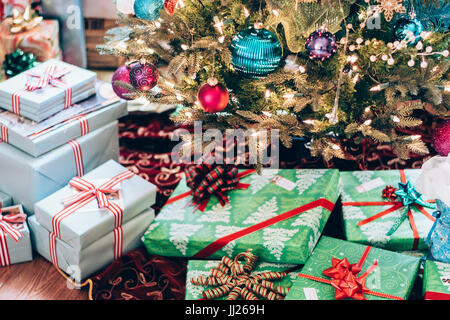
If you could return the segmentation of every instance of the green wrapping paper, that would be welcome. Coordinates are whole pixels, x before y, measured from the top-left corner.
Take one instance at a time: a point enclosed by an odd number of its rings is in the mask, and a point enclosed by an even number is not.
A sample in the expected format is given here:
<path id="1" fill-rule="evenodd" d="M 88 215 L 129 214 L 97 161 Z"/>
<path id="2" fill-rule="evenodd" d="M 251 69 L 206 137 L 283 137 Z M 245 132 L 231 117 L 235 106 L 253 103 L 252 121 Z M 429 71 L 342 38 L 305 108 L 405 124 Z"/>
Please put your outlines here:
<path id="1" fill-rule="evenodd" d="M 423 286 L 423 293 L 426 300 L 450 300 L 450 264 L 444 263 L 443 262 L 427 260 L 425 264 Z"/>
<path id="2" fill-rule="evenodd" d="M 418 270 L 420 260 L 417 258 L 377 248 L 372 247 L 361 269 L 360 276 L 377 260 L 379 265 L 367 276 L 365 284 L 368 289 L 374 291 L 395 296 L 403 299 L 407 299 L 412 289 Z M 355 264 L 359 262 L 367 246 L 323 236 L 317 245 L 313 253 L 303 267 L 301 273 L 325 279 L 331 279 L 321 273 L 332 266 L 332 258 L 340 259 L 347 258 L 350 264 Z M 301 277 L 297 277 L 285 300 L 335 300 L 335 288 L 329 284 Z M 386 300 L 386 298 L 365 294 L 364 297 L 368 300 Z"/>
<path id="3" fill-rule="evenodd" d="M 193 207 L 187 205 L 191 198 L 190 196 L 166 205 L 159 214 L 142 239 L 149 253 L 166 256 L 199 258 L 198 253 L 218 239 L 245 229 L 322 198 L 327 199 L 331 207 L 338 199 L 339 170 L 286 170 L 264 169 L 261 175 L 254 173 L 241 179 L 241 182 L 250 184 L 249 190 L 234 190 L 227 193 L 230 203 L 223 208 L 215 197 L 211 198 L 204 212 L 194 211 Z M 259 257 L 261 261 L 278 263 L 303 264 L 312 252 L 330 215 L 331 211 L 319 206 L 289 218 L 230 241 L 222 248 L 201 258 L 219 259 L 224 255 L 229 257 L 249 249 Z M 171 199 L 190 190 L 183 179 L 173 194 Z M 282 177 L 285 184 L 280 183 L 276 184 L 271 180 L 277 176 Z"/>
<path id="4" fill-rule="evenodd" d="M 219 265 L 220 261 L 216 260 L 209 260 L 205 261 L 195 260 L 189 260 L 187 270 L 185 300 L 198 300 L 203 298 L 202 292 L 211 288 L 210 286 L 195 285 L 191 283 L 191 279 L 201 276 L 208 277 L 212 268 L 215 268 Z M 271 272 L 281 272 L 295 268 L 296 265 L 267 263 L 261 262 L 263 263 L 258 263 L 254 269 L 254 273 Z M 273 281 L 273 285 L 289 288 L 291 287 L 298 272 L 289 272 L 286 277 L 277 281 Z M 225 300 L 226 297 L 221 297 L 216 300 Z"/>
<path id="5" fill-rule="evenodd" d="M 358 222 L 373 216 L 392 207 L 392 205 L 381 206 L 377 205 L 366 206 L 354 205 L 348 206 L 344 203 L 353 202 L 381 202 L 390 200 L 382 197 L 383 190 L 388 184 L 398 189 L 398 184 L 400 181 L 400 170 L 391 170 L 389 171 L 367 171 L 341 172 L 340 184 L 341 189 L 343 220 L 345 236 L 348 241 L 369 245 L 396 251 L 424 250 L 428 249 L 425 240 L 433 224 L 433 220 L 426 216 L 414 205 L 411 206 L 411 211 L 418 233 L 418 238 L 415 243 L 413 231 L 409 220 L 407 217 L 392 235 L 388 236 L 387 233 L 393 225 L 395 220 L 402 215 L 404 207 L 359 227 Z M 406 178 L 413 185 L 420 174 L 422 170 L 411 169 L 409 170 L 404 170 Z M 431 216 L 434 210 L 429 208 L 422 208 Z M 401 202 L 401 199 L 397 198 L 395 202 Z M 421 198 L 428 200 L 425 196 Z"/>

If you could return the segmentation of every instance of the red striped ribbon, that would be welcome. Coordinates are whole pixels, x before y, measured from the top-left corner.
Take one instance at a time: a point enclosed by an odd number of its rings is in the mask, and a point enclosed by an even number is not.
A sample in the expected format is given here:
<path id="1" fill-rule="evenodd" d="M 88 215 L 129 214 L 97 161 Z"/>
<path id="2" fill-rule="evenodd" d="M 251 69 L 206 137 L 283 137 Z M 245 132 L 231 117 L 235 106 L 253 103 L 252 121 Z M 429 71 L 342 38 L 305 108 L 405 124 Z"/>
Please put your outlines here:
<path id="1" fill-rule="evenodd" d="M 11 263 L 10 259 L 9 252 L 6 239 L 6 234 L 2 232 L 0 232 L 0 266 L 9 266 Z"/>
<path id="2" fill-rule="evenodd" d="M 123 229 L 121 226 L 114 229 L 114 244 L 115 242 L 114 251 L 114 260 L 116 260 L 120 258 L 122 254 L 123 250 Z"/>
<path id="3" fill-rule="evenodd" d="M 80 125 L 80 130 L 81 136 L 87 135 L 90 131 L 89 122 L 87 118 L 81 115 L 81 116 L 74 117 L 73 120 L 78 121 L 79 121 Z"/>
<path id="4" fill-rule="evenodd" d="M 76 174 L 79 178 L 80 177 L 84 176 L 85 173 L 84 168 L 84 164 L 81 146 L 79 142 L 75 139 L 68 142 L 68 143 L 71 147 L 73 151 L 74 158 L 76 170 Z"/>
<path id="5" fill-rule="evenodd" d="M 26 221 L 26 215 L 22 214 L 18 214 L 8 215 L 4 216 L 0 214 L 0 266 L 7 266 L 11 264 L 7 242 L 7 237 L 8 235 L 16 242 L 20 241 L 18 240 L 24 235 L 11 224 L 22 223 Z"/>
<path id="6" fill-rule="evenodd" d="M 72 88 L 68 88 L 66 89 L 65 90 L 65 96 L 64 109 L 68 109 L 72 104 Z"/>
<path id="7" fill-rule="evenodd" d="M 68 184 L 77 189 L 78 193 L 64 201 L 66 207 L 52 217 L 52 228 L 53 232 L 49 233 L 49 244 L 51 259 L 53 264 L 58 265 L 56 246 L 56 238 L 61 239 L 61 224 L 62 220 L 75 213 L 80 209 L 92 201 L 96 199 L 100 208 L 105 208 L 113 214 L 115 219 L 114 226 L 114 258 L 117 259 L 121 257 L 123 250 L 123 231 L 122 227 L 123 219 L 123 210 L 115 203 L 110 201 L 105 194 L 114 191 L 114 187 L 121 182 L 134 176 L 133 172 L 128 170 L 117 175 L 99 187 L 97 188 L 90 182 L 75 176 Z"/>
<path id="8" fill-rule="evenodd" d="M 1 124 L 0 123 L 0 128 L 1 140 L 7 143 L 9 142 L 9 138 L 8 129 L 7 127 Z"/>
<path id="9" fill-rule="evenodd" d="M 20 104 L 21 106 L 20 99 L 20 95 L 17 93 L 13 93 L 12 96 L 12 112 L 15 114 L 20 115 Z"/>
<path id="10" fill-rule="evenodd" d="M 378 292 L 370 290 L 364 290 L 364 294 L 366 294 L 394 300 L 403 300 L 403 298 L 388 294 Z M 301 273 L 299 273 L 298 276 L 304 278 L 315 281 L 327 284 L 332 285 L 332 280 L 322 278 L 314 276 Z M 368 246 L 367 246 L 361 258 L 357 265 L 358 269 L 362 267 L 372 247 Z M 368 276 L 377 266 L 377 261 L 375 261 L 375 263 L 364 272 L 359 278 L 364 278 Z M 337 291 L 336 287 L 333 286 Z"/>
<path id="11" fill-rule="evenodd" d="M 313 209 L 317 207 L 321 207 L 331 212 L 333 209 L 335 204 L 325 198 L 321 198 L 312 202 L 264 221 L 239 231 L 223 237 L 216 240 L 193 256 L 193 258 L 197 258 L 199 259 L 206 258 L 224 247 L 230 242 L 242 237 L 278 223 L 284 221 L 307 211 Z"/>
<path id="12" fill-rule="evenodd" d="M 391 205 L 391 207 L 385 210 L 366 219 L 359 221 L 357 224 L 359 227 L 369 223 L 398 210 L 403 207 L 403 203 L 394 201 L 369 201 L 365 202 L 343 202 L 341 206 L 384 206 Z M 408 217 L 413 234 L 414 238 L 413 246 L 412 250 L 417 250 L 420 238 L 416 223 L 412 214 L 411 209 L 408 212 Z M 431 215 L 421 206 L 417 204 L 414 204 L 417 209 L 430 220 L 434 222 L 435 218 Z M 404 170 L 399 170 L 401 180 L 402 184 L 407 182 L 406 176 Z"/>
<path id="13" fill-rule="evenodd" d="M 58 259 L 56 245 L 56 235 L 52 232 L 50 232 L 49 235 L 49 249 L 51 261 L 55 266 L 58 266 Z"/>

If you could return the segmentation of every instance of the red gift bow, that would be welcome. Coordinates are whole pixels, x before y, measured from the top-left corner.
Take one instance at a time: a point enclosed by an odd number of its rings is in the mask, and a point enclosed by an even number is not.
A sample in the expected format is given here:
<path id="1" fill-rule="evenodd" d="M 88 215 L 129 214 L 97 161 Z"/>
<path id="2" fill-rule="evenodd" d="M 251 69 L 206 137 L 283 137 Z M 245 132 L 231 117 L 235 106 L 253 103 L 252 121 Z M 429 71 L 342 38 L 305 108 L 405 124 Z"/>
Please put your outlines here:
<path id="1" fill-rule="evenodd" d="M 68 68 L 58 69 L 58 65 L 50 64 L 46 69 L 43 74 L 31 72 L 28 72 L 27 75 L 30 76 L 27 81 L 25 88 L 28 91 L 34 91 L 38 89 L 42 89 L 46 88 L 49 84 L 55 87 L 61 88 L 66 86 L 66 83 L 60 79 L 62 77 L 72 70 Z"/>
<path id="2" fill-rule="evenodd" d="M 335 288 L 335 299 L 338 300 L 349 298 L 356 300 L 367 300 L 363 294 L 367 294 L 395 300 L 403 300 L 402 298 L 387 294 L 372 291 L 365 286 L 365 279 L 378 265 L 377 260 L 359 277 L 356 276 L 361 272 L 361 268 L 365 261 L 372 247 L 367 246 L 360 260 L 357 264 L 350 264 L 346 258 L 339 260 L 341 259 L 332 258 L 332 267 L 323 271 L 323 274 L 331 278 L 331 280 L 321 278 L 301 273 L 297 276 L 328 284 Z"/>
<path id="3" fill-rule="evenodd" d="M 1 213 L 1 202 L 0 204 L 0 266 L 7 266 L 11 264 L 10 260 L 9 253 L 6 236 L 10 235 L 15 242 L 19 242 L 19 239 L 23 237 L 23 234 L 12 225 L 16 224 L 20 224 L 26 222 L 26 215 L 22 213 L 14 214 L 10 214 L 3 216 Z"/>
<path id="4" fill-rule="evenodd" d="M 65 207 L 65 208 L 53 217 L 52 222 L 53 229 L 57 237 L 60 238 L 60 221 L 75 212 L 95 199 L 97 200 L 99 208 L 106 208 L 114 214 L 116 218 L 115 228 L 122 226 L 122 210 L 116 203 L 109 201 L 109 200 L 106 194 L 117 191 L 112 188 L 121 182 L 134 176 L 133 172 L 128 170 L 117 175 L 107 182 L 97 188 L 91 183 L 86 180 L 79 177 L 74 177 L 68 184 L 79 191 L 78 193 L 62 201 Z"/>
<path id="5" fill-rule="evenodd" d="M 357 226 L 360 227 L 393 212 L 394 212 L 403 207 L 403 203 L 396 201 L 370 201 L 366 202 L 343 202 L 341 206 L 380 206 L 393 205 L 388 209 L 383 211 L 373 216 L 358 222 Z M 413 216 L 411 210 L 408 211 L 408 217 L 413 234 L 414 237 L 413 250 L 417 250 L 420 238 L 418 230 Z M 435 218 L 431 215 L 421 206 L 416 203 L 415 205 L 418 210 L 430 220 L 434 222 Z M 407 182 L 406 177 L 404 170 L 399 170 L 402 184 Z"/>
<path id="6" fill-rule="evenodd" d="M 73 196 L 63 201 L 65 208 L 52 217 L 52 226 L 53 232 L 49 232 L 49 246 L 52 263 L 58 266 L 58 262 L 56 246 L 56 238 L 61 238 L 61 232 L 60 225 L 63 219 L 69 216 L 95 199 L 97 200 L 99 208 L 107 208 L 114 216 L 115 220 L 113 234 L 114 232 L 114 259 L 118 259 L 122 255 L 123 243 L 123 232 L 122 227 L 123 213 L 122 209 L 116 203 L 109 201 L 109 200 L 106 194 L 117 191 L 112 188 L 119 183 L 134 176 L 133 172 L 128 170 L 117 175 L 104 184 L 97 188 L 91 183 L 79 177 L 74 177 L 68 184 L 80 191 Z"/>
<path id="7" fill-rule="evenodd" d="M 79 177 L 74 177 L 68 184 L 79 191 L 76 194 L 64 200 L 63 203 L 65 207 L 81 202 L 89 198 L 90 200 L 93 197 L 97 199 L 99 209 L 100 208 L 108 208 L 111 204 L 107 195 L 108 194 L 116 192 L 118 190 L 112 188 L 108 182 L 97 188 L 94 184 L 93 184 L 88 181 L 83 179 Z"/>
<path id="8" fill-rule="evenodd" d="M 14 240 L 16 242 L 20 241 L 18 240 L 23 237 L 23 235 L 20 231 L 13 227 L 13 224 L 20 224 L 25 222 L 27 217 L 26 215 L 22 213 L 17 213 L 19 214 L 11 214 L 4 216 L 0 213 L 0 231 L 1 233 L 10 235 Z M 1 205 L 0 207 L 0 212 L 1 210 Z"/>
<path id="9" fill-rule="evenodd" d="M 68 68 L 58 70 L 56 65 L 52 64 L 47 67 L 43 74 L 36 74 L 31 71 L 27 73 L 28 77 L 27 82 L 25 85 L 25 91 L 34 91 L 38 89 L 42 89 L 46 88 L 49 84 L 55 87 L 63 88 L 67 85 L 60 78 L 72 70 Z M 18 115 L 22 114 L 21 113 L 21 92 L 17 93 L 13 93 L 11 98 L 12 108 L 12 112 Z M 72 88 L 65 88 L 64 109 L 69 108 L 72 104 Z M 37 84 L 35 78 L 37 78 Z"/>

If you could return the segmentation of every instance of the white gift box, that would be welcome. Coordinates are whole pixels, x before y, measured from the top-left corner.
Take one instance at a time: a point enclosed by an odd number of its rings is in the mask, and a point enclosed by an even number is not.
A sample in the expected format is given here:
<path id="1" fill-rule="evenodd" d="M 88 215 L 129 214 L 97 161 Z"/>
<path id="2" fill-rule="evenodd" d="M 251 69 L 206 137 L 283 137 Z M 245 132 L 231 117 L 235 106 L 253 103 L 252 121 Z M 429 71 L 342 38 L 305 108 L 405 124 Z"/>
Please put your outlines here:
<path id="1" fill-rule="evenodd" d="M 85 69 L 74 66 L 56 59 L 51 59 L 31 69 L 1 83 L 0 84 L 0 107 L 35 121 L 40 122 L 60 111 L 69 107 L 75 103 L 84 100 L 95 93 L 95 83 L 97 78 L 96 73 Z"/>

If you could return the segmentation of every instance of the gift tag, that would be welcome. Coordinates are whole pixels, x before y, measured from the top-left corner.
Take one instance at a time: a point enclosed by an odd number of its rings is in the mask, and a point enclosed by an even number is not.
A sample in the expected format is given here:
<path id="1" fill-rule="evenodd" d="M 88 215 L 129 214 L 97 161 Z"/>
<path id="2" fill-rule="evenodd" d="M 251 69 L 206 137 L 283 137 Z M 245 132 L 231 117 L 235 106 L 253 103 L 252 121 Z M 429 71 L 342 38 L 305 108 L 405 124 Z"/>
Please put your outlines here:
<path id="1" fill-rule="evenodd" d="M 308 300 L 319 300 L 317 293 L 317 289 L 313 288 L 305 288 L 303 290 L 307 301 Z"/>
<path id="2" fill-rule="evenodd" d="M 442 276 L 440 277 L 441 281 L 444 286 L 450 286 L 450 275 L 446 276 Z"/>
<path id="3" fill-rule="evenodd" d="M 272 184 L 273 183 L 285 189 L 285 190 L 292 191 L 296 186 L 297 185 L 293 182 L 278 175 L 271 180 Z"/>
<path id="4" fill-rule="evenodd" d="M 362 185 L 356 187 L 356 189 L 359 193 L 368 192 L 376 188 L 386 185 L 384 181 L 379 176 L 379 178 L 372 180 L 362 184 Z"/>

